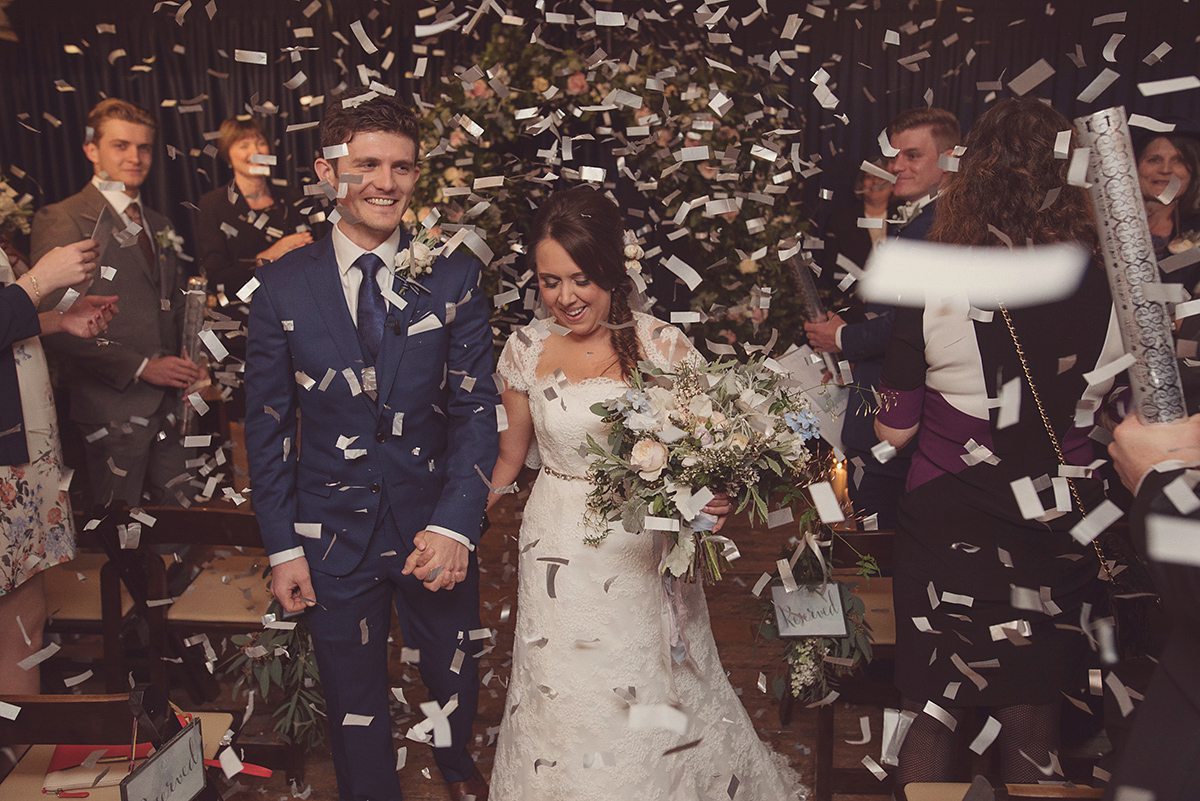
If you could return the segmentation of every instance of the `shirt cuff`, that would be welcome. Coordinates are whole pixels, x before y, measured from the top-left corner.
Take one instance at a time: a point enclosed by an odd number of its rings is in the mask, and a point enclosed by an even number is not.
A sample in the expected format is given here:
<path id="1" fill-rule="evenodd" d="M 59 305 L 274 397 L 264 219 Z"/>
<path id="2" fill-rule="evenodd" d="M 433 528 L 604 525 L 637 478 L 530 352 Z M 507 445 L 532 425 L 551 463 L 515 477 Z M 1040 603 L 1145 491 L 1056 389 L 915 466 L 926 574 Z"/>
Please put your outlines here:
<path id="1" fill-rule="evenodd" d="M 304 557 L 304 550 L 302 546 L 298 546 L 293 548 L 273 554 L 269 555 L 269 565 L 273 567 L 295 559 Z"/>
<path id="2" fill-rule="evenodd" d="M 835 334 L 834 338 L 836 346 L 839 352 L 843 350 L 842 337 L 842 333 L 846 326 L 845 324 L 838 326 L 835 330 Z"/>
<path id="3" fill-rule="evenodd" d="M 440 526 L 432 525 L 425 526 L 425 529 L 443 535 L 462 544 L 467 547 L 469 551 L 474 551 L 475 547 L 473 543 L 464 536 L 458 533 Z"/>
<path id="4" fill-rule="evenodd" d="M 139 380 L 145 368 L 148 364 L 149 359 L 144 357 L 142 362 L 135 372 L 134 381 Z"/>

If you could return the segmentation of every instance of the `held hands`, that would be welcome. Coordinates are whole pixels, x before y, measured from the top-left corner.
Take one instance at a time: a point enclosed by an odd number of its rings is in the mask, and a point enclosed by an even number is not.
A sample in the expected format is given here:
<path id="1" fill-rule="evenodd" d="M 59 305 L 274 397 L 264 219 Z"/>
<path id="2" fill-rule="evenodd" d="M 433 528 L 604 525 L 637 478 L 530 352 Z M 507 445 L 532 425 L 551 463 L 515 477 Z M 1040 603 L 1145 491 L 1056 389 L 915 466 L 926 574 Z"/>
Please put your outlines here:
<path id="1" fill-rule="evenodd" d="M 717 521 L 713 526 L 712 533 L 718 533 L 723 526 L 729 514 L 732 512 L 733 508 L 729 498 L 725 493 L 716 493 L 714 498 L 702 509 L 702 512 L 717 517 Z"/>
<path id="2" fill-rule="evenodd" d="M 270 247 L 258 254 L 258 258 L 267 261 L 275 261 L 295 249 L 311 243 L 313 239 L 310 232 L 298 232 L 283 237 L 277 241 Z"/>
<path id="3" fill-rule="evenodd" d="M 140 376 L 141 380 L 157 386 L 179 388 L 186 388 L 203 378 L 205 374 L 204 368 L 197 365 L 189 359 L 173 356 L 167 356 L 149 360 Z"/>
<path id="4" fill-rule="evenodd" d="M 459 542 L 436 532 L 424 530 L 417 533 L 414 538 L 415 549 L 409 556 L 402 571 L 403 575 L 413 575 L 422 582 L 428 590 L 435 592 L 441 589 L 453 589 L 456 584 L 466 579 L 470 553 L 466 546 Z"/>
<path id="5" fill-rule="evenodd" d="M 804 324 L 805 333 L 811 347 L 816 351 L 829 352 L 840 352 L 836 342 L 836 330 L 847 323 L 837 315 L 832 313 L 828 313 L 827 321 L 818 323 L 810 322 Z"/>
<path id="6" fill-rule="evenodd" d="M 316 604 L 315 593 L 312 586 L 310 573 L 306 558 L 300 557 L 273 566 L 272 571 L 271 593 L 279 601 L 285 612 L 292 613 L 301 611 Z"/>
<path id="7" fill-rule="evenodd" d="M 1144 475 L 1157 464 L 1171 460 L 1189 463 L 1200 461 L 1200 415 L 1194 415 L 1186 420 L 1173 423 L 1143 424 L 1135 414 L 1130 414 L 1113 432 L 1114 441 L 1109 445 L 1109 452 L 1123 484 L 1132 492 L 1136 491 Z"/>
<path id="8" fill-rule="evenodd" d="M 89 238 L 64 246 L 56 247 L 45 254 L 27 274 L 37 279 L 37 287 L 43 296 L 60 289 L 81 283 L 91 278 L 96 268 L 97 243 Z"/>

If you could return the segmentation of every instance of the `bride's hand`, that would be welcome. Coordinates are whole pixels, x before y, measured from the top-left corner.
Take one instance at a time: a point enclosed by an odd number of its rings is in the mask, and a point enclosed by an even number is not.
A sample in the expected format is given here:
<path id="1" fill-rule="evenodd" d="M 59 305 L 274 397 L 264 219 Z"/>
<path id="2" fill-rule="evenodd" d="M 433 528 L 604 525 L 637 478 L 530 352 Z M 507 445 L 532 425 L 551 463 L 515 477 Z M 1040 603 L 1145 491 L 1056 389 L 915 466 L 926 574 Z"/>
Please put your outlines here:
<path id="1" fill-rule="evenodd" d="M 465 545 L 438 532 L 424 530 L 417 533 L 414 538 L 415 549 L 409 556 L 402 571 L 403 575 L 413 574 L 429 590 L 435 592 L 441 589 L 453 589 L 456 584 L 465 580 L 468 572 L 469 552 Z"/>
<path id="2" fill-rule="evenodd" d="M 713 534 L 719 532 L 723 526 L 728 515 L 732 513 L 733 508 L 729 498 L 725 493 L 717 493 L 714 497 L 702 510 L 705 513 L 717 517 L 717 521 L 714 525 L 712 530 Z"/>

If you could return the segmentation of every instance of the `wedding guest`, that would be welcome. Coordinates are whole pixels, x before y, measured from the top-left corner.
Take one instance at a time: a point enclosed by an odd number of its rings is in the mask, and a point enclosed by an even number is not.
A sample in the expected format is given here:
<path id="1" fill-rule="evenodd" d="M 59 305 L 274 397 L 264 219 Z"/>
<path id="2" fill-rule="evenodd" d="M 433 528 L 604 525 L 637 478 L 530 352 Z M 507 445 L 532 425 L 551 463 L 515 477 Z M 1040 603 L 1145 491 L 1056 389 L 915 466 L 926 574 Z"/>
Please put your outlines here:
<path id="1" fill-rule="evenodd" d="M 853 364 L 847 411 L 843 418 L 842 439 L 845 452 L 853 467 L 848 487 L 856 513 L 876 517 L 877 528 L 892 529 L 897 523 L 897 504 L 903 491 L 910 455 L 907 451 L 883 463 L 870 450 L 878 443 L 873 427 L 880 371 L 891 332 L 894 308 L 880 303 L 867 303 L 862 321 L 849 321 L 832 312 L 826 322 L 805 324 L 805 332 L 813 349 L 837 354 Z M 899 209 L 901 222 L 895 235 L 900 238 L 923 239 L 933 224 L 937 195 L 946 173 L 939 159 L 950 155 L 961 139 L 961 131 L 955 115 L 941 108 L 915 108 L 899 113 L 888 126 L 889 145 L 896 151 L 888 163 L 888 170 L 896 177 L 893 194 L 902 204 Z"/>
<path id="2" fill-rule="evenodd" d="M 860 268 L 864 267 L 871 253 L 888 235 L 887 224 L 893 192 L 893 182 L 864 170 L 858 172 L 854 184 L 855 202 L 832 213 L 825 229 L 825 270 L 831 275 L 837 267 L 838 255 L 844 256 Z M 886 161 L 878 159 L 874 165 L 881 168 L 886 167 Z"/>
<path id="3" fill-rule="evenodd" d="M 300 208 L 307 202 L 300 191 L 290 186 L 276 187 L 269 181 L 270 167 L 254 158 L 270 155 L 270 148 L 260 123 L 249 115 L 228 118 L 221 124 L 217 155 L 233 169 L 233 177 L 227 184 L 203 195 L 200 200 L 196 229 L 197 248 L 201 271 L 208 280 L 210 295 L 223 295 L 226 302 L 219 311 L 245 324 L 248 309 L 237 296 L 258 266 L 277 260 L 290 251 L 314 241 Z M 241 422 L 245 416 L 245 399 L 242 387 L 237 385 L 225 407 L 225 413 L 230 421 Z M 245 360 L 245 337 L 223 337 L 223 343 L 231 355 L 230 364 L 235 365 Z"/>
<path id="4" fill-rule="evenodd" d="M 275 261 L 290 251 L 314 241 L 299 207 L 306 202 L 302 193 L 290 186 L 274 187 L 269 179 L 270 166 L 256 161 L 255 156 L 269 156 L 271 151 L 261 125 L 253 117 L 240 116 L 227 119 L 220 125 L 217 156 L 232 168 L 233 176 L 229 183 L 203 195 L 200 200 L 196 230 L 197 248 L 201 269 L 209 281 L 210 293 L 222 286 L 229 303 L 235 303 L 237 294 L 261 264 Z"/>
<path id="5" fill-rule="evenodd" d="M 53 248 L 88 238 L 105 212 L 114 225 L 101 243 L 104 267 L 84 293 L 121 295 L 125 310 L 102 342 L 55 336 L 47 345 L 64 353 L 73 363 L 69 414 L 85 438 L 85 454 L 92 495 L 97 504 L 120 500 L 131 506 L 142 505 L 145 490 L 158 505 L 179 503 L 179 495 L 171 488 L 186 471 L 186 454 L 177 430 L 170 420 L 182 391 L 204 378 L 202 368 L 180 355 L 184 278 L 178 256 L 179 240 L 167 218 L 145 205 L 140 189 L 151 168 L 157 123 L 148 111 L 119 98 L 106 98 L 89 111 L 84 152 L 93 165 L 93 179 L 78 193 L 38 211 L 33 222 L 32 255 L 35 262 Z M 41 308 L 52 308 L 65 289 L 46 296 Z"/>
<path id="6" fill-rule="evenodd" d="M 1093 261 L 1072 297 L 1038 306 L 977 312 L 965 304 L 939 303 L 897 310 L 880 384 L 882 404 L 874 426 L 879 437 L 898 448 L 917 441 L 895 538 L 896 680 L 906 710 L 917 714 L 900 753 L 896 783 L 951 780 L 955 733 L 967 707 L 984 707 L 1001 726 L 997 741 L 1000 776 L 1007 782 L 1039 782 L 1058 747 L 1061 693 L 1079 685 L 1087 643 L 1078 630 L 1082 603 L 1098 601 L 1098 554 L 1067 533 L 1105 498 L 1100 478 L 1074 478 L 1068 512 L 1055 511 L 1067 500 L 1047 482 L 1036 503 L 1019 504 L 1011 483 L 1059 476 L 1059 464 L 1086 465 L 1093 461 L 1088 422 L 1075 418 L 1081 398 L 1098 398 L 1112 381 L 1089 385 L 1085 374 L 1124 352 L 1118 336 L 1107 336 L 1112 306 L 1104 271 Z M 1057 133 L 1071 128 L 1068 120 L 1038 99 L 1002 99 L 971 128 L 960 168 L 941 190 L 929 241 L 979 248 L 1001 246 L 994 229 L 1021 243 L 1077 242 L 1093 253 L 1098 239 L 1086 189 L 1067 184 L 1068 162 L 1054 157 Z M 1001 385 L 1020 380 L 1019 420 L 1001 425 L 994 399 L 1002 396 Z M 1048 190 L 1062 188 L 1056 203 L 1040 211 Z"/>
<path id="7" fill-rule="evenodd" d="M 1152 796 L 1156 801 L 1188 801 L 1200 797 L 1200 561 L 1194 555 L 1200 552 L 1200 513 L 1171 500 L 1167 485 L 1183 483 L 1186 490 L 1172 497 L 1185 498 L 1194 493 L 1196 471 L 1183 468 L 1200 464 L 1200 415 L 1175 424 L 1143 424 L 1132 413 L 1116 428 L 1109 451 L 1123 483 L 1137 497 L 1129 513 L 1130 531 L 1135 547 L 1148 556 L 1165 615 L 1172 626 L 1144 699 L 1134 713 L 1133 726 L 1109 784 L 1106 801 Z M 1161 538 L 1166 527 L 1184 546 L 1173 559 L 1157 558 L 1147 548 L 1148 537 Z"/>
<path id="8" fill-rule="evenodd" d="M 791 778 L 780 773 L 770 749 L 762 743 L 720 664 L 700 582 L 677 584 L 680 634 L 687 654 L 673 653 L 664 610 L 665 588 L 658 568 L 663 551 L 648 532 L 632 533 L 617 524 L 594 546 L 597 528 L 587 509 L 589 460 L 579 453 L 585 435 L 604 442 L 607 428 L 591 406 L 627 392 L 641 359 L 666 370 L 683 361 L 703 362 L 681 331 L 629 307 L 633 283 L 627 272 L 620 208 L 598 190 L 583 185 L 554 193 L 538 209 L 528 242 L 541 297 L 560 333 L 541 320 L 516 331 L 507 342 L 499 363 L 507 423 L 491 480 L 494 488 L 508 487 L 517 478 L 535 435 L 544 465 L 524 509 L 519 546 L 517 617 L 512 671 L 492 776 L 494 801 L 553 801 L 584 796 L 595 801 L 669 797 L 682 787 L 690 798 L 727 798 L 732 776 L 747 799 L 794 799 Z M 632 728 L 628 704 L 650 707 L 669 704 L 686 720 L 688 748 L 671 748 L 682 738 L 663 729 Z M 703 511 L 720 516 L 730 513 L 729 499 L 719 495 Z M 550 591 L 544 579 L 548 559 L 556 563 Z"/>
<path id="9" fill-rule="evenodd" d="M 37 302 L 45 295 L 90 279 L 95 271 L 96 242 L 89 239 L 51 250 L 17 280 L 6 256 L 0 250 L 0 550 L 0 694 L 35 694 L 40 692 L 38 668 L 23 669 L 17 664 L 41 649 L 46 610 L 42 571 L 74 557 L 75 536 L 47 366 L 38 336 L 61 331 L 87 340 L 104 331 L 116 310 L 116 296 L 85 295 L 66 311 L 37 312 Z"/>
<path id="10" fill-rule="evenodd" d="M 1196 142 L 1184 135 L 1168 134 L 1145 137 L 1138 142 L 1136 150 L 1138 179 L 1145 202 L 1146 213 L 1156 253 L 1160 260 L 1170 254 L 1169 247 L 1173 241 L 1190 233 L 1195 235 L 1196 242 L 1188 242 L 1188 247 L 1200 244 L 1200 211 L 1197 207 L 1200 196 L 1200 182 L 1197 178 L 1200 157 Z M 1178 273 L 1164 275 L 1165 280 L 1178 282 L 1182 281 L 1189 290 L 1194 286 L 1194 276 L 1189 272 L 1185 278 Z M 1177 179 L 1178 185 L 1173 192 L 1168 190 L 1172 181 Z"/>
<path id="11" fill-rule="evenodd" d="M 359 102 L 331 103 L 319 129 L 323 152 L 344 144 L 344 155 L 317 159 L 313 167 L 321 179 L 346 188 L 332 234 L 261 268 L 251 308 L 246 374 L 248 409 L 246 432 L 255 511 L 272 568 L 272 592 L 287 612 L 305 611 L 326 696 L 337 784 L 344 799 L 400 799 L 389 709 L 388 632 L 394 606 L 406 646 L 419 651 L 419 671 L 437 712 L 428 716 L 433 728 L 433 756 L 453 800 L 487 801 L 487 786 L 469 751 L 478 695 L 478 650 L 467 635 L 480 629 L 478 547 L 487 486 L 497 447 L 496 393 L 487 300 L 480 284 L 481 264 L 462 252 L 445 252 L 421 266 L 420 290 L 406 282 L 413 273 L 395 268 L 397 254 L 413 256 L 412 239 L 400 224 L 420 175 L 418 121 L 412 110 L 385 95 Z M 342 377 L 321 391 L 296 376 L 323 375 L 329 369 Z"/>

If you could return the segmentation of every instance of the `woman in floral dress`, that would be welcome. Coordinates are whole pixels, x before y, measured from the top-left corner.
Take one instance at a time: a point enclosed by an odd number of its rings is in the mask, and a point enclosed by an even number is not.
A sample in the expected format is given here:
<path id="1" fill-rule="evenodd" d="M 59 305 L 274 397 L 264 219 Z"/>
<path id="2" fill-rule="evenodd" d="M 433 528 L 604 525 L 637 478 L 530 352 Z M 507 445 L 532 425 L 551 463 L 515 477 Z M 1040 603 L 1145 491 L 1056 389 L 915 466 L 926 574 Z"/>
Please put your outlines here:
<path id="1" fill-rule="evenodd" d="M 0 694 L 28 694 L 40 692 L 39 672 L 34 665 L 24 670 L 20 663 L 41 649 L 46 613 L 42 570 L 73 558 L 75 551 L 75 534 L 67 493 L 69 475 L 64 471 L 49 377 L 38 334 L 62 331 L 85 338 L 102 333 L 116 310 L 116 297 L 84 296 L 67 312 L 51 311 L 38 315 L 36 303 L 52 291 L 89 280 L 95 267 L 95 242 L 89 239 L 69 246 L 57 248 L 42 258 L 35 267 L 16 281 L 7 257 L 0 252 L 0 452 L 0 684 Z"/>

